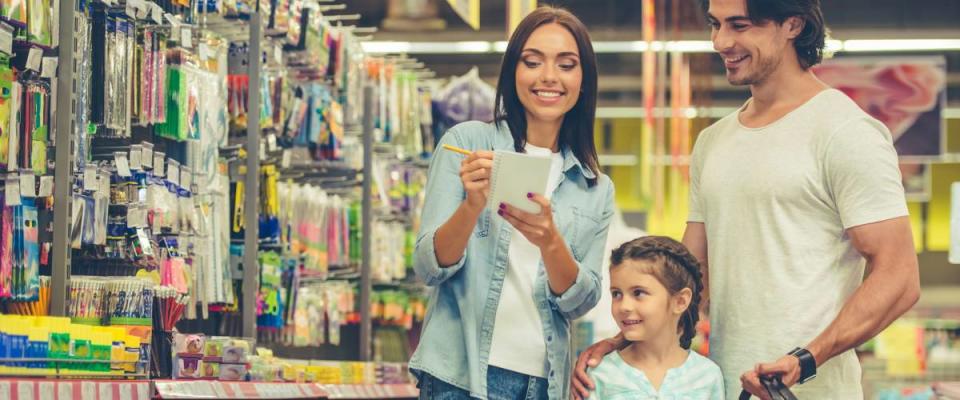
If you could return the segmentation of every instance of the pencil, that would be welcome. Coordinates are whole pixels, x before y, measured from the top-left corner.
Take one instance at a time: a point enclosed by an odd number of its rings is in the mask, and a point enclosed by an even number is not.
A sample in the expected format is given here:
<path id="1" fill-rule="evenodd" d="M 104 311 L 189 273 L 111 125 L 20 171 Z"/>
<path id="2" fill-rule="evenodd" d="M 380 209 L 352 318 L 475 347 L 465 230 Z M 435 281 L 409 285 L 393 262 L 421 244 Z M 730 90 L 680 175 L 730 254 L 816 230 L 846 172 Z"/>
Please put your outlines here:
<path id="1" fill-rule="evenodd" d="M 445 149 L 458 153 L 465 155 L 469 155 L 473 153 L 472 152 L 464 149 L 453 146 L 447 144 L 443 144 L 442 147 Z"/>

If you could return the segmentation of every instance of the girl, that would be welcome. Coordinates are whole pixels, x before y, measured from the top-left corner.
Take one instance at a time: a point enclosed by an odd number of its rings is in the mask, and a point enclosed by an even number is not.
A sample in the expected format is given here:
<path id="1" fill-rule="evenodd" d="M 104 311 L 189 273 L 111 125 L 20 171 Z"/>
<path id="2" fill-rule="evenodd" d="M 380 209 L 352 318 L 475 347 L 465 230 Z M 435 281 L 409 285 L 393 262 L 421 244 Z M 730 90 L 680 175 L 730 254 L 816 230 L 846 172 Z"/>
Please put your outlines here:
<path id="1" fill-rule="evenodd" d="M 703 286 L 698 262 L 683 245 L 669 238 L 652 236 L 633 240 L 622 245 L 612 252 L 610 269 L 612 302 L 612 314 L 629 344 L 617 352 L 609 353 L 589 374 L 596 386 L 589 399 L 724 399 L 723 380 L 719 367 L 707 358 L 689 350 L 698 318 L 700 295 Z"/>
<path id="2" fill-rule="evenodd" d="M 431 160 L 421 227 L 415 251 L 415 269 L 419 277 L 433 288 L 421 340 L 409 364 L 419 381 L 421 399 L 548 399 L 568 399 L 571 367 L 570 321 L 585 314 L 599 299 L 603 249 L 613 208 L 613 189 L 610 179 L 599 172 L 593 132 L 597 92 L 597 63 L 586 28 L 575 16 L 563 10 L 543 6 L 530 14 L 517 26 L 506 49 L 499 78 L 493 123 L 468 122 L 451 128 L 439 143 L 467 149 L 469 156 L 439 149 Z M 493 150 L 533 153 L 553 158 L 546 196 L 528 194 L 529 200 L 542 206 L 539 215 L 524 212 L 507 203 L 486 207 Z"/>

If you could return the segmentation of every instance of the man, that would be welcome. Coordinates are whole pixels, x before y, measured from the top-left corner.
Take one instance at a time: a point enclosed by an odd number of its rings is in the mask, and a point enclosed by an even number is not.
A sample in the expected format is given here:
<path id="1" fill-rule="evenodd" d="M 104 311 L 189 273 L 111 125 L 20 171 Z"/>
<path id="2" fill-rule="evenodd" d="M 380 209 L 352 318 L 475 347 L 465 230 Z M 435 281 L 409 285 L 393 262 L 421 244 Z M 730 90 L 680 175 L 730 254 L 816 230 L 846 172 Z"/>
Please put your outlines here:
<path id="1" fill-rule="evenodd" d="M 723 369 L 727 398 L 736 399 L 742 388 L 763 399 L 769 398 L 758 377 L 777 376 L 801 399 L 862 399 L 861 370 L 853 348 L 872 338 L 915 304 L 919 296 L 919 273 L 895 151 L 888 130 L 840 92 L 829 88 L 808 70 L 821 61 L 826 32 L 818 0 L 704 0 L 711 26 L 713 46 L 723 60 L 730 84 L 749 85 L 752 96 L 742 108 L 703 131 L 693 150 L 691 168 L 690 213 L 683 242 L 700 261 L 706 277 L 711 321 L 711 357 Z M 573 389 L 580 397 L 589 394 L 585 365 L 595 365 L 605 354 L 624 345 L 622 335 L 596 344 L 582 354 L 575 370 Z"/>

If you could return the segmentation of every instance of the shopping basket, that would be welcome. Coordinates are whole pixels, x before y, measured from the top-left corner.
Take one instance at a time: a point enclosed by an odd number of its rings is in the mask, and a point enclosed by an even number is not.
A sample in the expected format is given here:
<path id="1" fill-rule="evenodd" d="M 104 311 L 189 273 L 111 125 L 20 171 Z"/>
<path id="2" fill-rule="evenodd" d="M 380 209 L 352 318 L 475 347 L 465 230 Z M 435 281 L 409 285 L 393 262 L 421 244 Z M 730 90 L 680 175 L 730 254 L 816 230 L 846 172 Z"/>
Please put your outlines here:
<path id="1" fill-rule="evenodd" d="M 797 398 L 782 382 L 779 376 L 761 376 L 759 380 L 773 400 L 797 400 Z M 739 400 L 750 400 L 751 394 L 744 389 L 739 396 Z"/>

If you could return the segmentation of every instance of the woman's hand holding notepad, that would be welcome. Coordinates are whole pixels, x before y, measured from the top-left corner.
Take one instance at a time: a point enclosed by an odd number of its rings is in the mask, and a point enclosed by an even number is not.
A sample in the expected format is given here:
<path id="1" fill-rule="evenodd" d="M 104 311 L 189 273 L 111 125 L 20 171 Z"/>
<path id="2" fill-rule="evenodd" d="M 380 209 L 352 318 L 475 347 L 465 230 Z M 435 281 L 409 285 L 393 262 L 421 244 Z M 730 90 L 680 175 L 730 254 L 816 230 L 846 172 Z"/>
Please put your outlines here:
<path id="1" fill-rule="evenodd" d="M 509 151 L 499 150 L 494 152 L 481 150 L 473 152 L 446 144 L 442 148 L 467 156 L 461 163 L 460 176 L 466 192 L 468 204 L 479 208 L 485 205 L 495 212 L 501 203 L 505 203 L 532 214 L 539 214 L 542 208 L 536 203 L 529 201 L 528 193 L 534 193 L 542 196 L 546 192 L 551 163 L 551 158 L 544 156 L 537 156 Z"/>
<path id="2" fill-rule="evenodd" d="M 532 193 L 543 196 L 546 191 L 551 165 L 551 158 L 547 156 L 537 156 L 509 151 L 499 150 L 494 152 L 492 171 L 490 175 L 490 193 L 487 205 L 495 213 L 501 203 L 505 203 L 523 211 L 533 214 L 538 214 L 542 211 L 540 205 L 530 201 L 527 193 Z"/>

